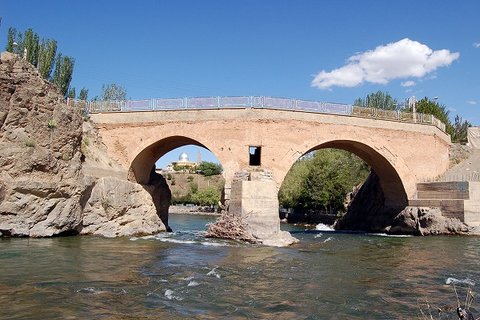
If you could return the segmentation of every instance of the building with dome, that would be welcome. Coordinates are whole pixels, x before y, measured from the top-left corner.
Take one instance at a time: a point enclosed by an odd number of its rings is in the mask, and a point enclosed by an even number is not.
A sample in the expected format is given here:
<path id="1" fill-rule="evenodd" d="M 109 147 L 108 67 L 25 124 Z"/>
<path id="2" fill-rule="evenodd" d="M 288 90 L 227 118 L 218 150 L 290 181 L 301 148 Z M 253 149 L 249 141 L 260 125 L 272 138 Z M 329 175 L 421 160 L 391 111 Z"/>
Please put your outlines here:
<path id="1" fill-rule="evenodd" d="M 166 172 L 175 172 L 190 171 L 195 170 L 199 163 L 190 161 L 187 153 L 183 152 L 179 155 L 178 161 L 174 161 L 169 164 L 166 168 L 161 171 Z"/>

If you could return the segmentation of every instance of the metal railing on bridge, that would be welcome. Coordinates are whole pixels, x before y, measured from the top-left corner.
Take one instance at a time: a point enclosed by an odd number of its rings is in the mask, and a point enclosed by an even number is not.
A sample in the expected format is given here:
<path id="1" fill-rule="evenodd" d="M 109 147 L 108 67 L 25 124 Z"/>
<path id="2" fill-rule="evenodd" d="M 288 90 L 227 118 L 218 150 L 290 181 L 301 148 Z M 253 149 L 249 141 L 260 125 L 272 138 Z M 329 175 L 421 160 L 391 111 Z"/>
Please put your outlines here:
<path id="1" fill-rule="evenodd" d="M 284 110 L 317 113 L 340 115 L 404 122 L 433 125 L 445 132 L 445 124 L 430 114 L 414 113 L 392 110 L 386 110 L 374 108 L 367 108 L 344 104 L 303 100 L 260 96 L 240 96 L 238 97 L 204 97 L 182 98 L 166 98 L 142 100 L 106 101 L 85 101 L 73 99 L 68 99 L 66 104 L 82 109 L 87 113 L 129 112 L 150 111 L 187 110 L 212 109 L 221 109 L 244 108 L 267 109 Z"/>

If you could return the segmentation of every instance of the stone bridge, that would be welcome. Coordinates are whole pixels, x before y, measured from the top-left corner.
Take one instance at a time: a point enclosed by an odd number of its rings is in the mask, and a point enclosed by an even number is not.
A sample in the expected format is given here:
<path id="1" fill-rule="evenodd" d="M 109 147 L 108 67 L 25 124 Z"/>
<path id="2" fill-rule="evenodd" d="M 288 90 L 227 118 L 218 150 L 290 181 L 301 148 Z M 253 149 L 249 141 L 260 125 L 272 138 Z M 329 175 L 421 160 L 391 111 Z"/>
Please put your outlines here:
<path id="1" fill-rule="evenodd" d="M 443 131 L 444 127 L 435 118 L 417 114 L 410 115 L 392 111 L 388 114 L 380 110 L 361 108 L 344 105 L 332 105 L 321 108 L 298 108 L 298 102 L 289 99 L 290 107 L 283 104 L 241 105 L 173 108 L 159 108 L 158 103 L 151 109 L 152 101 L 144 103 L 145 108 L 132 108 L 136 104 L 111 105 L 107 108 L 90 105 L 92 119 L 98 129 L 111 157 L 124 166 L 124 178 L 144 184 L 148 183 L 150 171 L 158 159 L 171 150 L 189 144 L 204 147 L 213 153 L 221 163 L 226 184 L 225 193 L 228 200 L 235 173 L 247 169 L 264 169 L 269 170 L 278 189 L 293 164 L 302 156 L 311 151 L 326 148 L 336 148 L 354 153 L 370 165 L 380 178 L 380 183 L 385 195 L 385 203 L 387 207 L 404 208 L 410 200 L 415 199 L 417 183 L 432 180 L 446 171 L 449 161 L 450 137 Z M 252 150 L 256 150 L 256 155 L 252 156 Z"/>

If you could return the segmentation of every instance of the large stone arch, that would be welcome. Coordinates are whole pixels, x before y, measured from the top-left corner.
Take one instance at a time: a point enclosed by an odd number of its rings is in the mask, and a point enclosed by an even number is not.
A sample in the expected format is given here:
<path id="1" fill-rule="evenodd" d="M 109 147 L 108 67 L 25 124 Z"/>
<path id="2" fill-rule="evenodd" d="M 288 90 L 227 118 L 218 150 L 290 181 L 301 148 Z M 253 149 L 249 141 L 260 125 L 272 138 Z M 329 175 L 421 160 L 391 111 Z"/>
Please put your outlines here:
<path id="1" fill-rule="evenodd" d="M 392 208 L 403 208 L 408 205 L 408 195 L 406 186 L 411 188 L 415 188 L 415 181 L 405 164 L 399 159 L 393 159 L 393 156 L 383 148 L 368 145 L 363 142 L 352 140 L 329 140 L 320 142 L 312 142 L 304 144 L 305 148 L 301 155 L 291 159 L 287 170 L 280 173 L 279 179 L 281 184 L 289 170 L 300 157 L 312 151 L 327 148 L 341 149 L 352 153 L 356 155 L 368 164 L 377 174 L 380 178 L 380 184 L 385 196 L 385 205 Z"/>

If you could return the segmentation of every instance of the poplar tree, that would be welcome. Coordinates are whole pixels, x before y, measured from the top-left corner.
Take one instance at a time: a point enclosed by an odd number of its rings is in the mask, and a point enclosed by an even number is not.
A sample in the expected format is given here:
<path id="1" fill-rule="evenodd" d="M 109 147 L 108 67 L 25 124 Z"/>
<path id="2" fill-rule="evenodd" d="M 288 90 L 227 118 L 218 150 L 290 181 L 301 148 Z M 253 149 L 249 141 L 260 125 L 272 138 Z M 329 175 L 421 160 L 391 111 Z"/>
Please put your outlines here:
<path id="1" fill-rule="evenodd" d="M 377 108 L 387 110 L 397 110 L 397 100 L 393 98 L 388 92 L 377 91 L 376 93 L 372 93 L 367 95 L 365 99 L 359 98 L 354 101 L 354 106 L 373 108 Z"/>
<path id="2" fill-rule="evenodd" d="M 57 49 L 57 41 L 50 39 L 44 40 L 43 38 L 39 46 L 38 55 L 38 68 L 39 72 L 44 79 L 49 79 L 51 74 L 54 63 L 55 58 Z"/>
<path id="3" fill-rule="evenodd" d="M 71 99 L 75 99 L 76 95 L 76 92 L 75 87 L 73 87 L 69 89 L 67 95 L 67 97 Z"/>
<path id="4" fill-rule="evenodd" d="M 84 88 L 83 87 L 80 91 L 79 96 L 78 94 L 78 99 L 84 101 L 86 101 L 88 97 L 88 89 Z"/>
<path id="5" fill-rule="evenodd" d="M 63 56 L 60 52 L 57 56 L 55 63 L 55 69 L 51 80 L 59 89 L 64 96 L 66 96 L 68 92 L 69 86 L 72 79 L 73 70 L 74 66 L 74 59 L 68 56 Z"/>
<path id="6" fill-rule="evenodd" d="M 6 51 L 13 53 L 14 51 L 14 44 L 17 32 L 15 28 L 10 27 L 7 32 L 7 42 Z"/>

